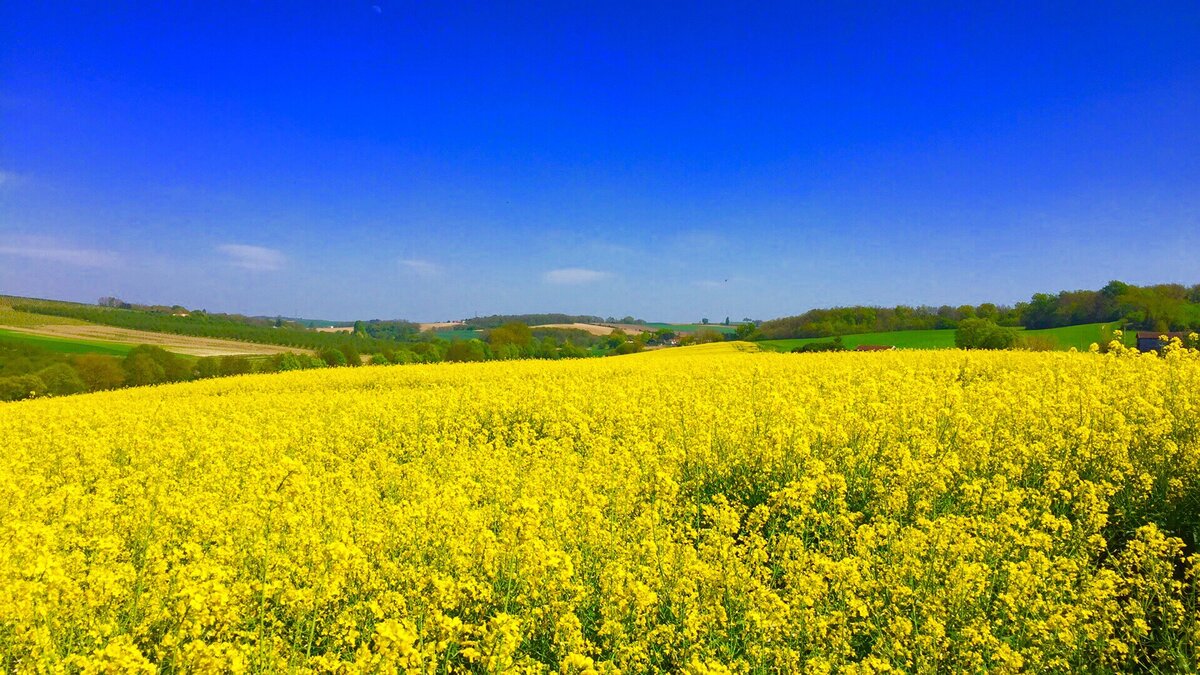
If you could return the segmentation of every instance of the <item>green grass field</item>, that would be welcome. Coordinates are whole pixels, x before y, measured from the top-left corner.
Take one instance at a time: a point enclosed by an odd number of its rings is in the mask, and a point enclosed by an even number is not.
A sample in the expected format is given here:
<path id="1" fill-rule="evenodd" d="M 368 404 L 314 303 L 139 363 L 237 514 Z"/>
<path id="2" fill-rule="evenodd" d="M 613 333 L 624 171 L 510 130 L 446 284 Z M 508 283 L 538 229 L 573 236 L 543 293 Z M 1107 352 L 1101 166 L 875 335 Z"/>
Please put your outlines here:
<path id="1" fill-rule="evenodd" d="M 133 349 L 134 345 L 95 341 L 89 341 L 33 335 L 25 333 L 0 329 L 0 340 L 31 345 L 59 353 L 68 354 L 99 354 L 117 356 L 123 356 Z"/>
<path id="2" fill-rule="evenodd" d="M 888 345 L 906 349 L 937 349 L 954 348 L 954 329 L 866 333 L 843 336 L 843 343 L 849 350 L 861 345 Z M 1088 349 L 1090 343 L 1101 341 L 1102 327 L 1108 324 L 1097 323 L 1057 328 L 1026 331 L 1018 328 L 1019 335 L 1048 337 L 1053 339 L 1061 351 L 1074 347 L 1080 351 Z M 762 349 L 785 352 L 807 343 L 828 341 L 833 338 L 806 338 L 802 339 L 767 340 L 758 343 Z M 1130 335 L 1126 335 L 1126 343 L 1131 344 Z"/>
<path id="3" fill-rule="evenodd" d="M 436 336 L 447 341 L 464 340 L 468 340 L 476 338 L 483 339 L 483 331 L 472 329 L 450 329 L 446 330 L 435 330 Z"/>
<path id="4" fill-rule="evenodd" d="M 708 329 L 723 333 L 731 333 L 735 331 L 736 327 L 735 325 L 726 326 L 721 324 L 680 324 L 658 323 L 647 323 L 646 327 L 652 330 L 656 330 L 662 328 L 666 328 L 673 331 L 692 332 L 704 329 Z"/>

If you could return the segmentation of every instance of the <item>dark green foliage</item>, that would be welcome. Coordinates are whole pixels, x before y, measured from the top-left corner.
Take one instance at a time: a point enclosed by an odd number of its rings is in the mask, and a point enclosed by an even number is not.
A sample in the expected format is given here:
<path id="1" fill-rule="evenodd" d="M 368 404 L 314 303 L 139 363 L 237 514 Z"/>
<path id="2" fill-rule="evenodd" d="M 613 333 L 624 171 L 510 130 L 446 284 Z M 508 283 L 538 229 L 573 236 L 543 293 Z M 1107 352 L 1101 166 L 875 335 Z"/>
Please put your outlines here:
<path id="1" fill-rule="evenodd" d="M 931 307 L 841 307 L 811 310 L 799 316 L 784 317 L 765 322 L 760 327 L 763 339 L 805 338 L 880 332 L 957 328 L 963 320 L 984 319 L 1005 327 L 1023 326 L 1029 329 L 1043 329 L 1113 321 L 1128 328 L 1165 331 L 1200 330 L 1200 285 L 1164 284 L 1140 287 L 1113 280 L 1100 290 L 1061 291 L 1057 294 L 1037 293 L 1027 302 L 1008 307 L 991 304 Z"/>
<path id="2" fill-rule="evenodd" d="M 123 386 L 125 379 L 125 372 L 121 365 L 121 359 L 110 356 L 93 354 L 77 355 L 71 359 L 71 364 L 83 382 L 87 391 L 97 391 L 117 388 Z"/>
<path id="3" fill-rule="evenodd" d="M 454 362 L 464 362 L 483 361 L 486 357 L 485 345 L 479 340 L 474 339 L 473 340 L 457 341 L 453 342 L 447 350 L 444 359 L 445 361 Z"/>
<path id="4" fill-rule="evenodd" d="M 330 347 L 320 350 L 319 356 L 327 366 L 335 367 L 348 365 L 344 352 L 336 348 Z"/>
<path id="5" fill-rule="evenodd" d="M 756 340 L 762 337 L 762 332 L 756 324 L 752 322 L 746 322 L 738 325 L 735 329 L 734 334 L 737 340 L 741 340 L 745 341 Z"/>
<path id="6" fill-rule="evenodd" d="M 840 336 L 831 341 L 825 341 L 808 343 L 792 349 L 792 353 L 826 352 L 835 351 L 845 351 L 846 349 Z"/>
<path id="7" fill-rule="evenodd" d="M 357 367 L 363 364 L 359 350 L 351 343 L 344 343 L 339 348 L 343 355 L 345 360 L 345 365 Z"/>
<path id="8" fill-rule="evenodd" d="M 354 325 L 354 334 L 363 335 L 380 340 L 405 341 L 415 338 L 419 332 L 419 325 L 415 323 L 401 320 L 391 320 L 385 321 L 376 319 L 368 321 L 357 321 Z"/>
<path id="9" fill-rule="evenodd" d="M 269 371 L 277 372 L 281 372 L 304 369 L 309 367 L 305 359 L 303 361 L 301 356 L 291 353 L 284 353 L 272 356 L 269 360 Z"/>
<path id="10" fill-rule="evenodd" d="M 1035 294 L 1028 303 L 1018 303 L 1022 325 L 1031 329 L 1060 327 L 1090 323 L 1115 322 L 1134 329 L 1166 331 L 1180 331 L 1200 328 L 1200 284 L 1187 287 L 1180 284 L 1164 284 L 1140 287 L 1113 280 L 1098 291 L 1086 290 L 1062 291 L 1056 295 Z"/>
<path id="11" fill-rule="evenodd" d="M 253 372 L 253 367 L 252 363 L 247 357 L 228 355 L 220 358 L 220 376 L 230 376 L 246 374 Z"/>
<path id="12" fill-rule="evenodd" d="M 586 358 L 591 354 L 584 348 L 570 342 L 567 342 L 560 347 L 559 352 L 561 358 Z"/>
<path id="13" fill-rule="evenodd" d="M 68 363 L 63 362 L 52 365 L 37 372 L 37 377 L 44 383 L 47 393 L 51 395 L 68 395 L 83 392 L 88 388 L 76 370 Z"/>
<path id="14" fill-rule="evenodd" d="M 1009 328 L 999 326 L 990 320 L 982 319 L 965 319 L 960 322 L 955 334 L 955 346 L 961 349 L 1011 349 L 1019 343 L 1017 332 Z"/>
<path id="15" fill-rule="evenodd" d="M 122 366 L 126 374 L 126 384 L 132 386 L 142 386 L 155 384 L 163 382 L 165 378 L 165 372 L 162 366 L 150 356 L 145 354 L 132 354 L 123 361 Z"/>
<path id="16" fill-rule="evenodd" d="M 46 391 L 46 385 L 37 375 L 27 374 L 7 377 L 0 377 L 0 401 L 14 401 L 44 395 Z"/>
<path id="17" fill-rule="evenodd" d="M 520 322 L 510 322 L 487 331 L 486 336 L 487 341 L 493 349 L 511 344 L 521 350 L 527 350 L 533 344 L 533 334 L 528 325 Z"/>
<path id="18" fill-rule="evenodd" d="M 943 329 L 956 327 L 959 320 L 963 319 L 967 306 L 957 308 L 948 306 L 934 307 L 926 306 L 914 307 L 903 305 L 889 308 L 858 306 L 811 310 L 801 315 L 781 318 L 763 322 L 759 328 L 764 339 L 807 338 L 889 331 Z M 1016 324 L 1017 316 L 1013 308 L 999 308 L 989 303 L 970 310 L 975 314 L 986 312 L 1000 322 Z"/>
<path id="19" fill-rule="evenodd" d="M 203 357 L 196 362 L 195 375 L 198 379 L 204 379 L 221 376 L 221 365 L 219 357 Z"/>
<path id="20" fill-rule="evenodd" d="M 620 355 L 636 353 L 645 350 L 645 345 L 638 341 L 628 341 L 614 348 L 610 353 L 614 355 Z"/>
<path id="21" fill-rule="evenodd" d="M 148 345 L 141 345 L 130 351 L 124 360 L 123 365 L 127 375 L 127 384 L 144 385 L 187 380 L 192 378 L 192 367 L 189 361 L 160 347 Z"/>

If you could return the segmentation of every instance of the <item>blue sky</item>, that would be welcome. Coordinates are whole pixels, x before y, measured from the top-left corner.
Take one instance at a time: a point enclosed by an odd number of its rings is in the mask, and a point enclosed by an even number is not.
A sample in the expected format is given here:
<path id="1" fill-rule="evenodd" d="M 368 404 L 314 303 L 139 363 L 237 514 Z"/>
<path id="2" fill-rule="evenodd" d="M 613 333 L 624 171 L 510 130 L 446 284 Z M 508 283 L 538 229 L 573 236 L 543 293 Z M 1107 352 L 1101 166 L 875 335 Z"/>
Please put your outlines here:
<path id="1" fill-rule="evenodd" d="M 1200 10 L 1195 3 L 1050 3 L 1044 8 L 1007 4 L 774 3 L 517 3 L 370 2 L 38 3 L 16 0 L 0 4 L 0 292 L 88 301 L 104 295 L 224 311 L 334 318 L 447 319 L 477 314 L 554 311 L 678 320 L 773 317 L 836 304 L 1016 302 L 1038 291 L 1098 287 L 1113 277 L 1132 282 L 1200 282 Z"/>

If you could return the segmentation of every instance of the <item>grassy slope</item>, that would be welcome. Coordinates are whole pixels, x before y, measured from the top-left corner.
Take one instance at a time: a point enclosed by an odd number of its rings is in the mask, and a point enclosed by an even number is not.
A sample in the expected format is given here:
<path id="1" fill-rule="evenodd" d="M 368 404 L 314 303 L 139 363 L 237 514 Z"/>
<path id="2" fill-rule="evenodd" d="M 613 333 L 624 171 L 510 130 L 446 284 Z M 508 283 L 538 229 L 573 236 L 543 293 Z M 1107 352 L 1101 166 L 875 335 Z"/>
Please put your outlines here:
<path id="1" fill-rule="evenodd" d="M 67 354 L 100 354 L 118 356 L 123 356 L 135 347 L 135 345 L 95 341 L 50 337 L 0 329 L 0 340 L 28 344 L 55 352 Z"/>
<path id="2" fill-rule="evenodd" d="M 6 305 L 0 303 L 0 326 L 29 327 L 48 325 L 85 325 L 86 322 L 75 319 L 17 311 Z"/>
<path id="3" fill-rule="evenodd" d="M 868 333 L 843 336 L 843 342 L 848 349 L 864 344 L 891 345 L 899 348 L 918 349 L 932 349 L 953 348 L 955 331 L 951 329 Z M 1098 342 L 1101 338 L 1101 328 L 1107 324 L 1096 323 L 1058 328 L 1026 331 L 1018 329 L 1021 335 L 1052 337 L 1057 341 L 1059 349 L 1066 350 L 1072 347 L 1085 351 L 1092 342 Z M 777 351 L 788 351 L 805 343 L 827 341 L 832 338 L 807 338 L 803 339 L 769 340 L 758 343 L 763 349 Z"/>
<path id="4" fill-rule="evenodd" d="M 657 323 L 649 323 L 645 326 L 652 330 L 663 328 L 667 328 L 674 331 L 693 332 L 703 329 L 708 329 L 723 333 L 733 333 L 737 326 L 727 326 L 719 324 L 679 324 Z"/>
<path id="5" fill-rule="evenodd" d="M 472 329 L 443 329 L 434 331 L 435 335 L 440 338 L 448 341 L 461 340 L 466 340 L 478 338 L 482 339 L 483 335 L 483 331 Z"/>

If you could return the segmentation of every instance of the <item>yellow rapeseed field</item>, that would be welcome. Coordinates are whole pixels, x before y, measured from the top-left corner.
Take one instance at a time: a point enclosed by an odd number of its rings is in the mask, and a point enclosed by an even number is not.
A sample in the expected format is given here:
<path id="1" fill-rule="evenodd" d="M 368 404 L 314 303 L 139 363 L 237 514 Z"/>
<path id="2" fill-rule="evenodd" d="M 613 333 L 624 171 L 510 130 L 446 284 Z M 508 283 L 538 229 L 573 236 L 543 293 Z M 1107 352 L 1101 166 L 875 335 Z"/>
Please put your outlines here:
<path id="1" fill-rule="evenodd" d="M 1196 542 L 1200 526 L 1200 357 L 1177 349 L 1165 358 L 1118 353 L 910 352 L 798 355 L 756 353 L 748 345 L 724 344 L 605 359 L 341 369 L 234 378 L 0 405 L 0 670 L 7 672 L 693 672 L 840 672 L 1195 671 L 1200 653 Z"/>

